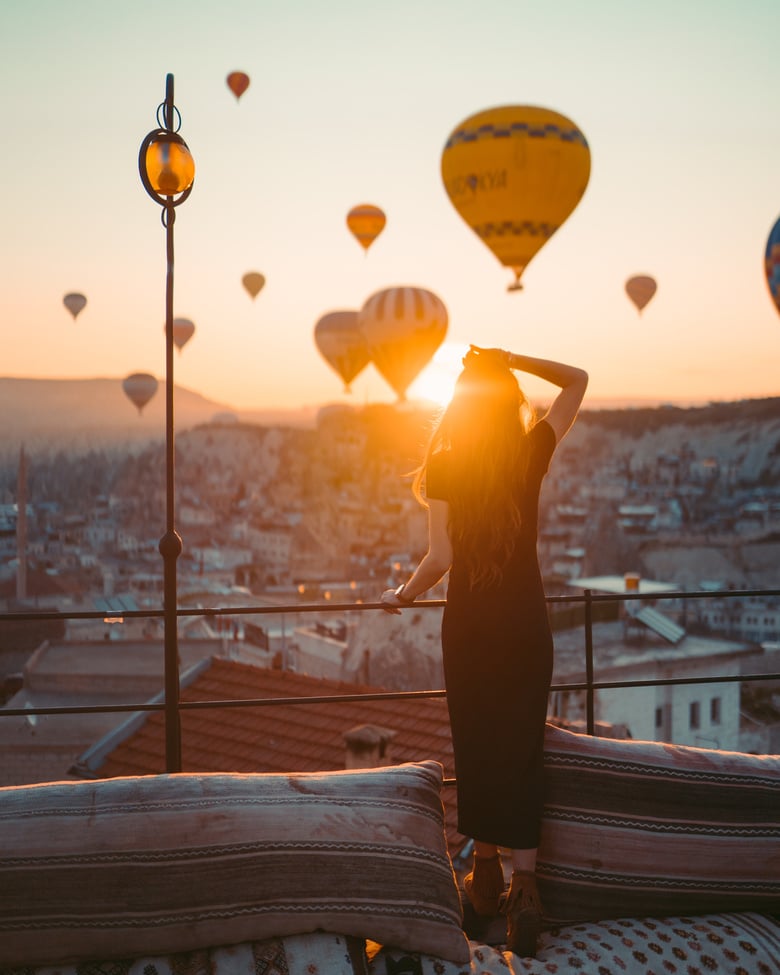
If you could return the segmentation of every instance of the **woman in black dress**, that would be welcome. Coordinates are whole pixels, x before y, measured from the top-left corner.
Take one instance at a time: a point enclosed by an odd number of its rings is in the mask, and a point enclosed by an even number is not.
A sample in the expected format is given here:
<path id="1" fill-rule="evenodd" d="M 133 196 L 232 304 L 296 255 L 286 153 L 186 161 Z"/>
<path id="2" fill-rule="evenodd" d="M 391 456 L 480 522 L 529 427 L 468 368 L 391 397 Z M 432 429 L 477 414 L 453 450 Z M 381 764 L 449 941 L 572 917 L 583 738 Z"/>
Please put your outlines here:
<path id="1" fill-rule="evenodd" d="M 511 851 L 512 875 L 506 902 L 508 948 L 523 956 L 534 956 L 541 912 L 534 876 L 542 808 L 543 739 L 553 664 L 553 647 L 537 553 L 538 498 L 554 450 L 575 420 L 587 386 L 587 374 L 579 368 L 547 360 L 472 346 L 465 357 L 452 399 L 433 434 L 415 482 L 415 493 L 429 511 L 429 549 L 406 584 L 381 595 L 385 610 L 397 613 L 450 572 L 442 629 L 443 664 L 455 759 L 459 831 L 474 839 L 474 864 L 463 885 L 478 914 L 497 914 L 505 883 L 499 847 Z M 512 370 L 524 370 L 560 388 L 546 415 L 537 422 Z"/>

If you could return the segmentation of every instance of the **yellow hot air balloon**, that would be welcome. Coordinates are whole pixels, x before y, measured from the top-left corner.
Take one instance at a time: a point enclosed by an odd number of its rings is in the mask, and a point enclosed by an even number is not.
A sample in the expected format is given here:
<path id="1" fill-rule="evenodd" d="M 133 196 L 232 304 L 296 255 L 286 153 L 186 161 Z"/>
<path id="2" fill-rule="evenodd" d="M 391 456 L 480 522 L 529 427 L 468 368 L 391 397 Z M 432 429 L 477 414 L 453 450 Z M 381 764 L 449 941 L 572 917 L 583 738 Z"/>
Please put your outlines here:
<path id="1" fill-rule="evenodd" d="M 158 381 L 153 375 L 146 373 L 135 373 L 126 377 L 123 381 L 123 389 L 126 395 L 137 408 L 140 416 L 145 405 L 149 402 L 156 392 L 158 387 Z"/>
<path id="2" fill-rule="evenodd" d="M 258 272 L 249 272 L 242 276 L 242 282 L 245 288 L 252 298 L 254 300 L 264 285 L 266 280 L 262 274 Z"/>
<path id="3" fill-rule="evenodd" d="M 317 321 L 314 331 L 315 344 L 323 357 L 342 379 L 345 385 L 344 392 L 350 392 L 350 384 L 370 361 L 366 338 L 359 326 L 359 315 L 357 311 L 347 310 L 328 312 Z"/>
<path id="4" fill-rule="evenodd" d="M 226 81 L 228 86 L 235 96 L 238 101 L 250 85 L 250 78 L 246 73 L 239 71 L 228 73 Z"/>
<path id="5" fill-rule="evenodd" d="M 346 222 L 349 229 L 364 249 L 366 251 L 383 230 L 386 224 L 386 215 L 379 207 L 369 204 L 362 204 L 352 208 L 347 215 Z"/>
<path id="6" fill-rule="evenodd" d="M 448 315 L 445 305 L 435 294 L 421 287 L 402 286 L 382 290 L 368 298 L 359 313 L 359 325 L 366 338 L 369 354 L 377 369 L 397 394 L 402 402 L 405 398 L 407 388 L 429 361 L 445 337 L 448 325 Z"/>
<path id="7" fill-rule="evenodd" d="M 87 299 L 82 293 L 69 293 L 64 296 L 63 303 L 67 309 L 72 314 L 74 321 L 87 303 Z"/>
<path id="8" fill-rule="evenodd" d="M 508 290 L 521 290 L 520 279 L 528 263 L 565 221 L 577 205 L 587 187 L 590 171 L 590 151 L 584 135 L 572 121 L 559 113 L 542 107 L 520 105 L 499 107 L 479 112 L 460 123 L 448 137 L 441 159 L 441 173 L 447 194 L 460 215 L 503 265 L 512 269 L 516 278 Z"/>
<path id="9" fill-rule="evenodd" d="M 627 280 L 625 286 L 626 293 L 640 314 L 655 294 L 657 289 L 657 283 L 651 276 L 643 275 L 636 275 Z"/>

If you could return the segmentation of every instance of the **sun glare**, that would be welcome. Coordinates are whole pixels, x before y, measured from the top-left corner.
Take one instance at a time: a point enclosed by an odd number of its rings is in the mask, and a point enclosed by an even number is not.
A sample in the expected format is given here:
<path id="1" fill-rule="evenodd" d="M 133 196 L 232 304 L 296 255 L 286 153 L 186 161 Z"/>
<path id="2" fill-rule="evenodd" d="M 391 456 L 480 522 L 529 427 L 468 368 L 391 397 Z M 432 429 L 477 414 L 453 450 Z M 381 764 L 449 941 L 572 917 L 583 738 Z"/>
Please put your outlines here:
<path id="1" fill-rule="evenodd" d="M 468 345 L 464 343 L 445 342 L 436 352 L 430 362 L 410 387 L 409 398 L 427 400 L 442 406 L 448 404 L 452 396 L 455 382 L 462 368 L 462 360 L 468 349 Z"/>

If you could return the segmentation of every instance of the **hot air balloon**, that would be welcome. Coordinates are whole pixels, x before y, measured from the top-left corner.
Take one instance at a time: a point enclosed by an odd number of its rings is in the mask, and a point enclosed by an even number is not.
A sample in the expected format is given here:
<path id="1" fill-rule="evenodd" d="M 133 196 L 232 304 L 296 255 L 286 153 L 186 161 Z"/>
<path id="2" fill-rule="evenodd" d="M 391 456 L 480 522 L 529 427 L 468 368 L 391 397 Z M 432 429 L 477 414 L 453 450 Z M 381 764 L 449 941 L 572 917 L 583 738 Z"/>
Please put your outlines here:
<path id="1" fill-rule="evenodd" d="M 172 325 L 173 341 L 180 352 L 195 332 L 195 326 L 193 322 L 186 318 L 179 317 L 173 319 Z"/>
<path id="2" fill-rule="evenodd" d="M 87 299 L 82 293 L 69 293 L 64 296 L 63 303 L 70 312 L 75 320 L 79 314 L 87 304 Z"/>
<path id="3" fill-rule="evenodd" d="M 765 273 L 769 291 L 776 308 L 780 314 L 780 219 L 779 217 L 769 234 L 766 246 L 765 257 Z"/>
<path id="4" fill-rule="evenodd" d="M 250 85 L 250 78 L 246 73 L 238 71 L 228 73 L 226 81 L 228 86 L 235 96 L 238 101 Z"/>
<path id="5" fill-rule="evenodd" d="M 645 275 L 638 275 L 630 278 L 626 281 L 625 288 L 626 292 L 640 314 L 645 306 L 649 303 L 657 289 L 657 284 L 653 277 Z"/>
<path id="6" fill-rule="evenodd" d="M 370 360 L 366 338 L 359 325 L 357 311 L 341 310 L 327 313 L 317 321 L 314 331 L 315 344 L 323 357 L 342 379 L 345 385 L 344 392 L 350 392 L 350 384 L 365 367 Z"/>
<path id="7" fill-rule="evenodd" d="M 366 338 L 369 354 L 377 369 L 397 394 L 402 402 L 405 398 L 407 388 L 429 361 L 445 337 L 448 325 L 448 316 L 445 304 L 434 294 L 422 287 L 392 287 L 378 292 L 368 298 L 359 313 L 359 325 Z"/>
<path id="8" fill-rule="evenodd" d="M 242 278 L 242 282 L 245 288 L 252 298 L 254 300 L 265 284 L 265 278 L 260 272 L 247 272 Z"/>
<path id="9" fill-rule="evenodd" d="M 383 230 L 386 223 L 386 216 L 380 208 L 370 204 L 362 204 L 352 208 L 347 215 L 346 222 L 349 229 L 364 249 L 366 251 Z"/>
<path id="10" fill-rule="evenodd" d="M 145 405 L 149 402 L 156 392 L 158 387 L 158 381 L 153 375 L 146 373 L 135 373 L 126 377 L 123 381 L 123 389 L 126 395 L 137 408 L 140 416 Z"/>
<path id="11" fill-rule="evenodd" d="M 590 152 L 584 135 L 573 122 L 561 114 L 545 108 L 519 105 L 499 107 L 477 113 L 462 121 L 448 137 L 441 157 L 441 173 L 447 194 L 460 215 L 503 265 L 512 269 L 516 278 L 509 290 L 521 290 L 520 279 L 528 263 L 565 221 L 577 205 L 587 187 L 590 171 Z"/>

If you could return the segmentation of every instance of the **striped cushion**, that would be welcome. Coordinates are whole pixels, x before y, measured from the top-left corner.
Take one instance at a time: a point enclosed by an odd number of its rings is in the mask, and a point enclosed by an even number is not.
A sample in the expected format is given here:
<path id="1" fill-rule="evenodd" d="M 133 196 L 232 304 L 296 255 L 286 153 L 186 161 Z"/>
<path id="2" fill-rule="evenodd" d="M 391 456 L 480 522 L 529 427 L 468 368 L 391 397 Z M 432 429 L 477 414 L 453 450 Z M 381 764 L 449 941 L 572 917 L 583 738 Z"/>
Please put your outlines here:
<path id="1" fill-rule="evenodd" d="M 307 774 L 179 774 L 0 788 L 0 964 L 15 965 L 168 953 L 322 930 L 398 946 L 408 950 L 428 950 L 459 963 L 469 958 L 468 944 L 461 929 L 460 903 L 444 834 L 441 797 L 442 767 L 433 761 L 381 769 Z"/>
<path id="2" fill-rule="evenodd" d="M 750 755 L 649 742 L 609 740 L 574 734 L 548 725 L 545 742 L 546 799 L 538 864 L 539 888 L 548 921 L 559 924 L 595 919 L 746 910 L 780 912 L 780 757 Z"/>

